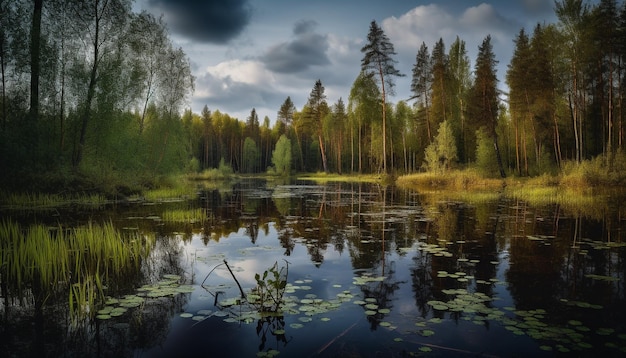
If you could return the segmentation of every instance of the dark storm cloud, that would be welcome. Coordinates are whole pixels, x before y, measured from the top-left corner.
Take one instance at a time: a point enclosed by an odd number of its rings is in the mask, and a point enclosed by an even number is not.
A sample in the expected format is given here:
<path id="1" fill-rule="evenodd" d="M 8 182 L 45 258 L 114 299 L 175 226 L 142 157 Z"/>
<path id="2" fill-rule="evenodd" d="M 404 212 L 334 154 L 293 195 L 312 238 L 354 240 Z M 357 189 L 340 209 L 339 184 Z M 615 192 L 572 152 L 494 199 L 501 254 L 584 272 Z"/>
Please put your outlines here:
<path id="1" fill-rule="evenodd" d="M 288 42 L 284 42 L 269 48 L 268 50 L 260 59 L 269 70 L 279 73 L 294 73 L 306 70 L 312 66 L 316 66 L 325 65 L 330 63 L 326 53 L 329 47 L 328 40 L 326 36 L 314 32 L 314 29 L 317 24 L 313 21 L 300 21 L 293 26 L 294 39 Z"/>
<path id="2" fill-rule="evenodd" d="M 193 40 L 208 43 L 216 43 L 223 44 L 238 36 L 249 23 L 251 10 L 248 0 L 148 0 L 149 6 L 163 13 L 169 26 L 175 33 Z"/>

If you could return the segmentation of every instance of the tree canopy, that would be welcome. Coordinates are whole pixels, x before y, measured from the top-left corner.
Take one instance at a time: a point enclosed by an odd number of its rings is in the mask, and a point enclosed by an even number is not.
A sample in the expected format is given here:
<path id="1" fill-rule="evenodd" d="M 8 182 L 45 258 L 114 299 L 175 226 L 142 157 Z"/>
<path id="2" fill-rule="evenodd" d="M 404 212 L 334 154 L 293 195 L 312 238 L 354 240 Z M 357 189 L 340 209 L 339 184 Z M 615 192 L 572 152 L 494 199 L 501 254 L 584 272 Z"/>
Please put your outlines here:
<path id="1" fill-rule="evenodd" d="M 474 59 L 470 59 L 461 34 L 449 45 L 442 38 L 431 44 L 416 44 L 409 99 L 392 102 L 396 78 L 400 76 L 394 46 L 376 21 L 370 22 L 358 72 L 348 93 L 328 99 L 321 79 L 316 80 L 306 102 L 297 105 L 289 94 L 271 119 L 252 108 L 249 116 L 241 120 L 212 107 L 195 114 L 188 105 L 195 86 L 190 61 L 182 49 L 175 46 L 164 20 L 145 12 L 134 13 L 129 0 L 45 1 L 0 1 L 0 184 L 7 188 L 47 189 L 64 185 L 86 190 L 92 186 L 108 192 L 129 194 L 163 177 L 187 171 L 203 171 L 223 165 L 241 173 L 265 172 L 271 165 L 277 172 L 318 171 L 345 173 L 408 173 L 438 166 L 481 167 L 490 176 L 497 162 L 497 175 L 535 175 L 560 170 L 567 161 L 578 163 L 600 156 L 609 171 L 618 172 L 626 138 L 624 102 L 626 91 L 626 1 L 603 0 L 593 3 L 577 0 L 555 1 L 556 22 L 521 29 L 513 40 L 514 50 L 505 74 L 497 74 L 491 35 L 485 36 Z"/>

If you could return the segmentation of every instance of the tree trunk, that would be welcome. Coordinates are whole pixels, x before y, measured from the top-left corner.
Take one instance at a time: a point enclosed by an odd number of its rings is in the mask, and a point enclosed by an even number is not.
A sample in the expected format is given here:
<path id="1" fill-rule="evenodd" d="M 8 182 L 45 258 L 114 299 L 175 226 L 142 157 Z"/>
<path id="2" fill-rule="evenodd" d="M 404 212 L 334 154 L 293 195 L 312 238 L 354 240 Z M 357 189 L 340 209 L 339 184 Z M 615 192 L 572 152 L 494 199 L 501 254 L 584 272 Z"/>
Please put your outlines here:
<path id="1" fill-rule="evenodd" d="M 327 173 L 328 171 L 327 165 L 327 161 L 322 135 L 318 133 L 318 137 L 321 155 L 323 167 L 324 172 Z"/>
<path id="2" fill-rule="evenodd" d="M 83 157 L 88 123 L 90 119 L 92 102 L 95 95 L 95 90 L 97 79 L 97 71 L 99 60 L 99 50 L 100 42 L 99 38 L 100 32 L 100 18 L 96 13 L 95 22 L 95 33 L 93 41 L 93 62 L 90 75 L 90 79 L 86 99 L 81 117 L 81 128 L 78 147 L 73 160 L 73 168 L 77 169 L 81 162 Z"/>
<path id="3" fill-rule="evenodd" d="M 41 32 L 41 23 L 43 0 L 34 0 L 33 16 L 32 20 L 30 48 L 31 52 L 31 61 L 30 65 L 31 69 L 30 87 L 30 120 L 37 121 L 39 114 L 39 88 L 40 66 L 40 54 Z"/>
<path id="4" fill-rule="evenodd" d="M 496 157 L 499 168 L 501 178 L 506 178 L 506 174 L 504 170 L 504 169 L 497 139 L 497 135 L 494 130 L 493 136 L 494 140 L 494 147 L 496 155 Z"/>
<path id="5" fill-rule="evenodd" d="M 0 67 L 2 79 L 2 129 L 6 129 L 7 120 L 6 101 L 6 88 L 5 65 L 5 47 L 4 30 L 0 29 Z"/>

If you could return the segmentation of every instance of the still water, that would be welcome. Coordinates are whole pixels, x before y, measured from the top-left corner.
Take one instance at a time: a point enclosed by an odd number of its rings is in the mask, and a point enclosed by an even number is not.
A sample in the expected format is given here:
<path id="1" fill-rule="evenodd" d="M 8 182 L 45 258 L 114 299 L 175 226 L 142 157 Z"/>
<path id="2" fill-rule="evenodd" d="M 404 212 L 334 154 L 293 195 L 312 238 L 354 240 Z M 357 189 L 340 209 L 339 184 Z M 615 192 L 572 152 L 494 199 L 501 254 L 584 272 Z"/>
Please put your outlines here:
<path id="1" fill-rule="evenodd" d="M 12 217 L 24 225 L 35 223 L 68 226 L 109 220 L 119 232 L 131 231 L 153 241 L 139 264 L 121 274 L 107 276 L 100 299 L 77 314 L 68 304 L 68 290 L 49 291 L 42 300 L 36 284 L 19 294 L 5 288 L 7 275 L 2 276 L 0 347 L 3 356 L 130 357 L 247 357 L 265 356 L 298 357 L 387 357 L 420 356 L 428 357 L 621 356 L 626 354 L 626 297 L 625 286 L 626 223 L 623 200 L 614 199 L 596 208 L 569 210 L 556 205 L 533 207 L 522 201 L 504 197 L 476 202 L 447 199 L 413 190 L 360 183 L 281 183 L 247 180 L 216 188 L 199 187 L 197 195 L 180 200 L 139 201 L 105 206 L 95 210 L 68 208 L 45 212 L 2 210 L 3 217 Z M 277 314 L 262 314 L 253 301 L 255 287 L 265 271 L 271 280 L 275 272 L 287 285 L 276 291 Z M 166 212 L 202 212 L 202 219 L 166 219 Z"/>

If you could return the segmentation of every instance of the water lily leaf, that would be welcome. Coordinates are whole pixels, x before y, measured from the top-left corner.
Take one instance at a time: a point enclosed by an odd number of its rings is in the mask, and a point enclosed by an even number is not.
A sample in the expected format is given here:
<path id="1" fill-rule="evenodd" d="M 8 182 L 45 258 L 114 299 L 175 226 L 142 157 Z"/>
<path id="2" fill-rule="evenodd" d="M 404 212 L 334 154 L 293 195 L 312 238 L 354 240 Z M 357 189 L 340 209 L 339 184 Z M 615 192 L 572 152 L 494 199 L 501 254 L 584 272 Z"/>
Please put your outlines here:
<path id="1" fill-rule="evenodd" d="M 420 333 L 422 336 L 427 337 L 434 335 L 436 333 L 432 330 L 427 329 L 423 330 Z"/>

